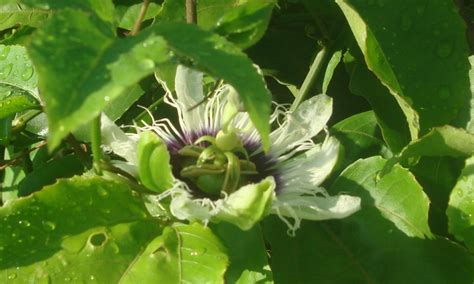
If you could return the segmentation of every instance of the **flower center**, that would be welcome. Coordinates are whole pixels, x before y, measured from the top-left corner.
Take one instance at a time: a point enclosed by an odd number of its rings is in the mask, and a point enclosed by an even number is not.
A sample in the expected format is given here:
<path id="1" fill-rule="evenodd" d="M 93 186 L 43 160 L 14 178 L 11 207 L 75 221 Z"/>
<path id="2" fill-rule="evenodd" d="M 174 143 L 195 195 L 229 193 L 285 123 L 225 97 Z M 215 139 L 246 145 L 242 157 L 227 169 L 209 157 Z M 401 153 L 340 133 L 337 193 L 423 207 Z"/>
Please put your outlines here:
<path id="1" fill-rule="evenodd" d="M 201 137 L 195 141 L 193 145 L 186 145 L 177 152 L 181 158 L 178 167 L 179 175 L 182 179 L 186 180 L 195 194 L 212 198 L 219 198 L 222 192 L 230 194 L 242 186 L 255 180 L 259 173 L 255 164 L 250 160 L 247 152 L 237 134 L 233 131 L 220 131 L 215 137 L 206 135 Z M 198 146 L 206 143 L 207 147 Z"/>

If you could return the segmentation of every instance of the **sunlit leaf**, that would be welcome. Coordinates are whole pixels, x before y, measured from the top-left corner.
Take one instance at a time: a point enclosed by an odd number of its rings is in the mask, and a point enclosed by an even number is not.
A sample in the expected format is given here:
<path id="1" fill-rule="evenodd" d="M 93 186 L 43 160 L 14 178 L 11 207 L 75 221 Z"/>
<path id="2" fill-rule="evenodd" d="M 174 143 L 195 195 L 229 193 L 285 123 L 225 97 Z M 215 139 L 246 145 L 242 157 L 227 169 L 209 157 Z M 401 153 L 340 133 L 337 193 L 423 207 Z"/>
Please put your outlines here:
<path id="1" fill-rule="evenodd" d="M 96 281 L 100 283 L 109 282 L 117 283 L 120 277 L 153 237 L 159 234 L 160 226 L 150 218 L 140 198 L 132 194 L 131 190 L 127 185 L 97 177 L 76 177 L 68 180 L 63 180 L 28 197 L 12 201 L 0 209 L 2 233 L 0 237 L 0 278 L 20 283 L 29 282 L 60 282 L 75 281 L 83 282 Z"/>
<path id="2" fill-rule="evenodd" d="M 468 75 L 469 63 L 467 59 L 468 48 L 465 36 L 465 27 L 452 1 L 438 0 L 427 2 L 423 0 L 409 1 L 393 1 L 337 0 L 349 23 L 368 66 L 377 76 L 395 98 L 403 111 L 407 119 L 412 139 L 417 138 L 418 128 L 424 133 L 432 127 L 449 123 L 455 119 L 459 112 L 470 100 Z M 419 114 L 419 126 L 417 115 Z"/>
<path id="3" fill-rule="evenodd" d="M 271 264 L 275 280 L 279 283 L 453 283 L 468 283 L 474 279 L 474 259 L 464 248 L 445 239 L 432 236 L 427 223 L 429 201 L 414 178 L 407 170 L 400 167 L 379 181 L 376 177 L 386 161 L 378 157 L 374 157 L 358 161 L 346 169 L 328 191 L 333 193 L 340 192 L 356 195 L 362 198 L 361 210 L 348 218 L 336 221 L 304 223 L 293 239 L 284 234 L 288 228 L 277 218 L 267 220 L 264 227 L 265 235 L 269 240 L 272 250 Z"/>
<path id="4" fill-rule="evenodd" d="M 218 239 L 213 235 L 211 230 L 199 224 L 185 225 L 186 224 L 175 223 L 174 225 L 165 228 L 162 235 L 156 238 L 148 245 L 143 253 L 138 257 L 121 278 L 121 283 L 224 283 L 224 273 L 228 263 L 224 248 Z"/>
<path id="5" fill-rule="evenodd" d="M 474 157 L 469 158 L 471 159 L 466 160 L 466 164 L 459 178 L 457 183 L 451 193 L 447 212 L 449 223 L 449 232 L 455 236 L 459 240 L 465 243 L 472 253 L 474 253 Z"/>
<path id="6" fill-rule="evenodd" d="M 4 30 L 19 25 L 26 25 L 36 27 L 42 25 L 47 19 L 50 15 L 51 11 L 42 9 L 32 8 L 20 3 L 7 3 L 3 4 L 0 4 L 0 30 Z"/>

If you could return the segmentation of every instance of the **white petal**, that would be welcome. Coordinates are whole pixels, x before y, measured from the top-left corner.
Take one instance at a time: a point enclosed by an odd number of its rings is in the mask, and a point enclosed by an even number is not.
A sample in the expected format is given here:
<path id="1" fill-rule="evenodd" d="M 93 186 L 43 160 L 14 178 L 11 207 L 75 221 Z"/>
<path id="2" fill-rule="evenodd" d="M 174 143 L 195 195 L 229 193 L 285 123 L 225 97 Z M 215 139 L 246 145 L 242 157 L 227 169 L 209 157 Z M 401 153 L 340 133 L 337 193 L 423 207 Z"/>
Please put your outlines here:
<path id="1" fill-rule="evenodd" d="M 294 148 L 316 135 L 324 128 L 332 113 L 332 99 L 324 94 L 320 94 L 309 99 L 303 102 L 294 112 L 287 115 L 286 119 L 281 126 L 270 134 L 270 138 L 271 144 L 269 153 L 273 156 L 277 157 Z"/>
<path id="2" fill-rule="evenodd" d="M 137 155 L 136 151 L 137 145 L 137 141 L 128 136 L 109 118 L 104 114 L 102 114 L 101 119 L 101 132 L 102 142 L 105 146 L 109 148 L 116 154 L 124 158 L 132 164 L 137 165 Z"/>
<path id="3" fill-rule="evenodd" d="M 334 137 L 328 137 L 322 145 L 316 145 L 311 149 L 299 156 L 282 163 L 278 167 L 278 171 L 280 172 L 281 188 L 281 192 L 289 192 L 293 190 L 298 190 L 302 188 L 315 188 L 323 182 L 330 173 L 336 164 L 339 150 L 339 142 Z"/>
<path id="4" fill-rule="evenodd" d="M 203 116 L 205 108 L 205 104 L 202 104 L 196 107 L 195 106 L 202 101 L 204 97 L 202 79 L 203 81 L 203 75 L 201 72 L 179 65 L 177 69 L 175 80 L 176 100 L 178 111 L 182 119 L 181 126 L 184 131 L 198 131 L 203 128 L 205 119 Z M 195 107 L 193 110 L 188 110 L 193 107 Z"/>
<path id="5" fill-rule="evenodd" d="M 341 195 L 324 197 L 316 196 L 309 196 L 277 196 L 272 206 L 272 213 L 278 215 L 289 226 L 291 231 L 298 229 L 300 224 L 301 219 L 312 220 L 316 220 L 339 219 L 344 218 L 354 213 L 360 209 L 361 198 L 347 195 Z M 290 224 L 287 218 L 290 218 L 294 219 L 294 224 Z"/>
<path id="6" fill-rule="evenodd" d="M 191 195 L 184 190 L 173 193 L 172 200 L 170 206 L 170 210 L 173 215 L 177 218 L 181 220 L 186 220 L 193 221 L 198 220 L 208 222 L 212 216 L 211 211 L 212 209 L 210 205 L 211 201 L 207 199 L 193 199 Z M 206 204 L 205 201 L 210 202 Z"/>

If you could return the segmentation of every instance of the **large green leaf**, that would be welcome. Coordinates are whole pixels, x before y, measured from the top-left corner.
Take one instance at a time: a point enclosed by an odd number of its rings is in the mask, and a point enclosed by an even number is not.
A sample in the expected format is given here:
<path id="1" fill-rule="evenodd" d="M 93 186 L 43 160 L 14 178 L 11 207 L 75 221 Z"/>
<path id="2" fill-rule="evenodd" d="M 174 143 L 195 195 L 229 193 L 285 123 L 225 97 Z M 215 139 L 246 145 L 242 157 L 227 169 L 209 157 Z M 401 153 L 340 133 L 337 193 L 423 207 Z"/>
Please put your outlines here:
<path id="1" fill-rule="evenodd" d="M 253 1 L 248 1 L 229 11 L 222 16 L 215 25 L 217 27 L 213 30 L 241 48 L 247 48 L 253 45 L 261 39 L 265 32 L 270 20 L 271 12 L 275 4 L 275 0 L 251 0 Z"/>
<path id="2" fill-rule="evenodd" d="M 32 63 L 28 56 L 24 47 L 16 45 L 12 46 L 0 45 L 0 86 L 9 85 L 26 91 L 35 97 L 38 97 L 38 79 Z"/>
<path id="3" fill-rule="evenodd" d="M 260 283 L 273 283 L 272 278 L 272 273 L 268 266 L 268 261 L 261 228 L 259 224 L 247 231 L 243 231 L 231 224 L 224 222 L 216 224 L 212 224 L 211 228 L 227 248 L 230 264 L 225 276 L 227 283 L 249 284 Z"/>
<path id="4" fill-rule="evenodd" d="M 375 76 L 359 58 L 356 54 L 357 52 L 351 50 L 351 53 L 346 53 L 344 57 L 344 61 L 350 77 L 349 90 L 354 94 L 365 98 L 370 104 L 374 112 L 381 130 L 384 140 L 393 152 L 399 152 L 411 140 L 409 127 L 404 115 L 395 98 L 391 96 L 387 88 L 385 88 Z"/>
<path id="5" fill-rule="evenodd" d="M 197 67 L 227 81 L 238 91 L 256 127 L 260 132 L 264 146 L 268 147 L 270 104 L 271 98 L 262 78 L 250 60 L 238 49 L 219 36 L 201 30 L 194 26 L 174 23 L 151 27 L 137 36 L 118 40 L 109 29 L 108 25 L 89 14 L 70 10 L 56 13 L 37 35 L 30 46 L 29 51 L 40 76 L 40 84 L 50 127 L 50 135 L 49 148 L 55 148 L 62 138 L 96 116 L 112 101 L 145 76 L 153 73 L 159 63 L 167 62 L 173 54 L 193 60 Z M 74 84 L 65 84 L 61 82 L 77 82 Z M 63 58 L 71 58 L 68 63 Z"/>
<path id="6" fill-rule="evenodd" d="M 0 4 L 0 30 L 4 30 L 18 25 L 27 25 L 35 27 L 41 25 L 51 15 L 51 11 L 29 7 L 23 4 L 17 3 L 6 3 L 4 4 Z"/>
<path id="7" fill-rule="evenodd" d="M 17 113 L 25 110 L 38 108 L 40 107 L 39 103 L 35 98 L 25 91 L 12 86 L 8 86 L 0 85 L 0 119 L 8 117 Z"/>
<path id="8" fill-rule="evenodd" d="M 0 278 L 12 283 L 39 282 L 47 282 L 60 283 L 69 281 L 82 282 L 96 281 L 100 283 L 116 283 L 146 246 L 161 230 L 159 225 L 148 214 L 140 198 L 133 194 L 127 185 L 98 177 L 77 177 L 67 180 L 63 180 L 28 197 L 9 202 L 0 209 L 0 224 L 2 231 L 0 238 Z"/>
<path id="9" fill-rule="evenodd" d="M 40 77 L 39 83 L 48 117 L 50 136 L 49 147 L 51 149 L 57 146 L 62 138 L 81 125 L 86 123 L 96 116 L 113 100 L 117 98 L 131 86 L 145 76 L 153 72 L 156 62 L 161 62 L 169 57 L 163 39 L 152 35 L 142 35 L 121 40 L 116 39 L 113 33 L 106 24 L 93 16 L 85 13 L 71 10 L 65 10 L 55 14 L 47 24 L 39 31 L 29 47 L 30 54 Z M 76 82 L 73 84 L 66 84 L 62 82 Z"/>
<path id="10" fill-rule="evenodd" d="M 143 3 L 138 3 L 140 4 L 135 4 L 128 7 L 124 13 L 120 18 L 118 27 L 130 30 L 134 27 L 135 22 L 139 15 L 143 5 Z M 159 13 L 161 6 L 155 3 L 151 2 L 149 4 L 146 12 L 143 19 L 145 21 L 151 19 L 152 19 Z"/>
<path id="11" fill-rule="evenodd" d="M 368 66 L 389 90 L 396 99 L 403 111 L 409 124 L 412 138 L 416 138 L 418 128 L 416 116 L 418 112 L 421 132 L 426 132 L 429 128 L 449 123 L 453 120 L 469 101 L 470 97 L 468 75 L 469 63 L 467 59 L 468 48 L 465 36 L 465 25 L 457 12 L 453 1 L 441 0 L 426 1 L 422 0 L 389 1 L 345 0 L 337 0 L 349 23 Z"/>
<path id="12" fill-rule="evenodd" d="M 197 24 L 204 29 L 211 29 L 222 16 L 222 15 L 231 10 L 239 5 L 240 0 L 222 0 L 218 1 L 212 0 L 201 0 L 197 2 L 196 10 L 197 18 Z M 159 24 L 163 22 L 186 22 L 185 5 L 186 1 L 174 0 L 165 0 L 163 3 L 162 8 L 156 19 Z"/>
<path id="13" fill-rule="evenodd" d="M 109 22 L 113 22 L 115 20 L 115 16 L 114 5 L 112 0 L 17 0 L 16 2 L 26 3 L 28 5 L 42 9 L 47 10 L 58 10 L 70 8 L 80 10 L 96 13 L 100 18 Z"/>
<path id="14" fill-rule="evenodd" d="M 466 164 L 451 194 L 447 211 L 449 223 L 449 232 L 455 236 L 458 240 L 463 241 L 473 254 L 474 252 L 474 157 L 469 158 L 471 159 L 466 160 Z"/>
<path id="15" fill-rule="evenodd" d="M 264 229 L 272 249 L 271 262 L 276 283 L 471 283 L 474 279 L 474 260 L 466 250 L 448 240 L 431 236 L 427 223 L 428 201 L 412 175 L 406 170 L 400 167 L 389 176 L 385 176 L 382 180 L 377 180 L 377 172 L 381 170 L 385 161 L 378 157 L 358 161 L 346 169 L 332 186 L 329 192 L 343 192 L 362 197 L 362 210 L 345 219 L 326 222 L 304 222 L 294 239 L 285 235 L 286 227 L 278 218 L 266 220 Z"/>
<path id="16" fill-rule="evenodd" d="M 253 0 L 249 1 L 229 0 L 223 0 L 219 1 L 211 0 L 202 0 L 197 2 L 197 24 L 204 29 L 213 31 L 223 36 L 241 48 L 246 48 L 256 43 L 264 34 L 270 19 L 272 9 L 275 4 L 275 0 Z M 158 24 L 165 22 L 185 22 L 185 1 L 177 0 L 166 0 L 163 4 L 163 8 L 156 18 Z"/>
<path id="17" fill-rule="evenodd" d="M 409 143 L 398 155 L 390 159 L 382 171 L 382 175 L 389 171 L 394 164 L 405 160 L 414 157 L 426 156 L 431 157 L 438 156 L 461 157 L 465 158 L 474 155 L 474 134 L 469 133 L 464 130 L 448 126 L 434 128 L 428 133 L 422 137 Z"/>
<path id="18" fill-rule="evenodd" d="M 213 235 L 211 230 L 197 223 L 190 225 L 176 223 L 171 226 L 165 228 L 162 235 L 154 239 L 147 247 L 140 257 L 138 257 L 122 277 L 120 283 L 218 283 L 224 283 L 224 274 L 228 264 L 228 260 L 224 248 L 217 237 Z"/>

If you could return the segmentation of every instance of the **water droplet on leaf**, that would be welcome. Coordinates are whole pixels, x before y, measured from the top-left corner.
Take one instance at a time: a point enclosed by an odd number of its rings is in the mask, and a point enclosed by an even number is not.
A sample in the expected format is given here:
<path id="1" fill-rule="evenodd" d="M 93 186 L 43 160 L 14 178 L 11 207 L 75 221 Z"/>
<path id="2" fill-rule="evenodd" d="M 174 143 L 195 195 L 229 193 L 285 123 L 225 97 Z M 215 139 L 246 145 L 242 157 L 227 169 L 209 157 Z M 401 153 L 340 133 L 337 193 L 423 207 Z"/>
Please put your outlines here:
<path id="1" fill-rule="evenodd" d="M 8 275 L 8 279 L 11 280 L 15 279 L 17 276 L 17 274 L 15 273 L 11 273 Z"/>
<path id="2" fill-rule="evenodd" d="M 10 74 L 12 70 L 13 66 L 13 64 L 11 63 L 6 65 L 1 69 L 0 70 L 0 78 L 4 79 L 8 77 Z"/>
<path id="3" fill-rule="evenodd" d="M 33 75 L 34 69 L 33 71 L 33 67 L 29 66 L 28 66 L 22 74 L 21 77 L 22 80 L 26 81 L 30 79 Z"/>
<path id="4" fill-rule="evenodd" d="M 107 190 L 101 187 L 100 186 L 97 190 L 98 195 L 102 197 L 105 197 L 109 195 L 107 194 L 109 194 Z"/>
<path id="5" fill-rule="evenodd" d="M 56 226 L 56 224 L 50 221 L 44 221 L 43 219 L 42 224 L 45 230 L 50 231 L 51 231 L 55 230 Z"/>
<path id="6" fill-rule="evenodd" d="M 20 219 L 19 224 L 25 227 L 29 227 L 31 224 L 29 221 L 25 220 L 21 220 Z"/>
<path id="7" fill-rule="evenodd" d="M 3 60 L 5 60 L 8 56 L 10 52 L 11 47 L 9 46 L 7 46 L 3 48 L 0 52 L 0 61 Z"/>

